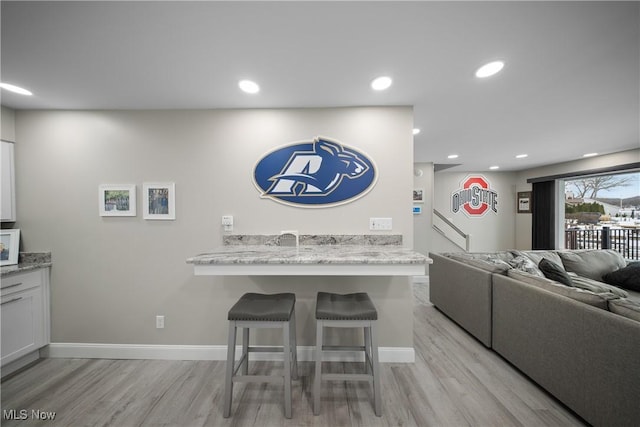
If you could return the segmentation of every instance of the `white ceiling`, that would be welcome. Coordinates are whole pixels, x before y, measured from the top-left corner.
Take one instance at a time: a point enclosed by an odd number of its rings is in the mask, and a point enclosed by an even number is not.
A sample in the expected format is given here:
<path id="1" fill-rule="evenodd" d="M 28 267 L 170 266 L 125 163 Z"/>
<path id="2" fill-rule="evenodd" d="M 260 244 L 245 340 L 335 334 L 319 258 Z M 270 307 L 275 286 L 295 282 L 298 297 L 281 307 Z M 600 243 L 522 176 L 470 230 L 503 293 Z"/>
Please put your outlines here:
<path id="1" fill-rule="evenodd" d="M 454 170 L 486 171 L 490 165 L 500 165 L 501 170 L 516 170 L 576 159 L 588 152 L 609 153 L 640 147 L 640 2 L 113 2 L 1 2 L 1 81 L 26 87 L 35 94 L 29 98 L 2 91 L 1 104 L 17 109 L 186 109 L 413 105 L 415 124 L 423 131 L 415 137 L 415 162 L 460 163 Z M 474 78 L 475 68 L 495 58 L 507 62 L 503 72 L 484 81 Z M 386 92 L 373 92 L 368 85 L 378 75 L 390 75 L 395 82 Z M 259 82 L 262 92 L 252 96 L 238 91 L 237 82 L 245 77 Z M 455 161 L 446 159 L 451 152 L 461 154 Z M 522 152 L 530 155 L 525 160 L 513 158 Z"/>

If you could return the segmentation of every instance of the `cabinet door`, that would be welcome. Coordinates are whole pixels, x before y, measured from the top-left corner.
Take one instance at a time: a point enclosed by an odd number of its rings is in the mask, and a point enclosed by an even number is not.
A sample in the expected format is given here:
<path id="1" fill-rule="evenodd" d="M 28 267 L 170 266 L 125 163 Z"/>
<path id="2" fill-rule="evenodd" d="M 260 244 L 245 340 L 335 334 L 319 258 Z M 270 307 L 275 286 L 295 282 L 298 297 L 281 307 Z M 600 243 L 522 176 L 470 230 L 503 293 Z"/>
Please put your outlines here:
<path id="1" fill-rule="evenodd" d="M 0 189 L 1 200 L 0 203 L 0 220 L 4 222 L 12 222 L 16 221 L 15 204 L 15 184 L 14 179 L 15 175 L 14 170 L 14 144 L 4 141 L 1 142 L 0 169 L 1 174 Z"/>
<path id="2" fill-rule="evenodd" d="M 1 326 L 1 357 L 0 364 L 8 363 L 45 345 L 45 338 L 42 287 L 37 287 L 22 292 L 18 292 L 2 297 L 0 308 Z"/>

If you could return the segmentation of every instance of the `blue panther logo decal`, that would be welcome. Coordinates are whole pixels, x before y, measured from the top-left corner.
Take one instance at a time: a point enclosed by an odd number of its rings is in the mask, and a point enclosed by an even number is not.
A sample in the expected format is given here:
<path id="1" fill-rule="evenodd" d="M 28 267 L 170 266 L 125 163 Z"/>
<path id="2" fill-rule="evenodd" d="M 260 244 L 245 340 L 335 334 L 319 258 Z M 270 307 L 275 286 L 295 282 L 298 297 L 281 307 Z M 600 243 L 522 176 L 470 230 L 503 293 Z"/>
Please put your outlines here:
<path id="1" fill-rule="evenodd" d="M 254 170 L 254 182 L 260 191 L 262 197 L 269 198 L 282 203 L 305 207 L 322 207 L 346 203 L 362 196 L 371 190 L 377 178 L 376 170 L 372 161 L 362 153 L 327 138 L 318 137 L 314 141 L 294 144 L 280 148 L 265 155 L 257 164 Z"/>

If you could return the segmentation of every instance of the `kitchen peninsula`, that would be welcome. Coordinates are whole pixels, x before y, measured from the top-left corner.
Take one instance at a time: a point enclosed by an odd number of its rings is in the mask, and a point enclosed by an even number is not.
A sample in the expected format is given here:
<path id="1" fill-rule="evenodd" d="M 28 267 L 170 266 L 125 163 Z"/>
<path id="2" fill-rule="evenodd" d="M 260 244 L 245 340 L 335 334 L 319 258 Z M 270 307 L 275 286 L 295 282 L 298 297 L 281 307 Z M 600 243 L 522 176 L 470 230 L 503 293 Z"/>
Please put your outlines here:
<path id="1" fill-rule="evenodd" d="M 300 360 L 311 360 L 310 348 L 313 342 L 315 327 L 314 313 L 316 293 L 320 291 L 341 293 L 368 292 L 379 311 L 380 337 L 380 361 L 385 362 L 414 362 L 413 339 L 413 297 L 411 285 L 412 276 L 423 276 L 427 265 L 432 261 L 423 254 L 402 247 L 402 236 L 310 236 L 300 235 L 300 246 L 294 247 L 278 246 L 278 236 L 226 236 L 223 246 L 187 259 L 187 263 L 193 265 L 195 276 L 218 276 L 210 282 L 227 295 L 233 293 L 235 299 L 246 291 L 267 293 L 294 292 L 297 298 L 298 338 Z"/>

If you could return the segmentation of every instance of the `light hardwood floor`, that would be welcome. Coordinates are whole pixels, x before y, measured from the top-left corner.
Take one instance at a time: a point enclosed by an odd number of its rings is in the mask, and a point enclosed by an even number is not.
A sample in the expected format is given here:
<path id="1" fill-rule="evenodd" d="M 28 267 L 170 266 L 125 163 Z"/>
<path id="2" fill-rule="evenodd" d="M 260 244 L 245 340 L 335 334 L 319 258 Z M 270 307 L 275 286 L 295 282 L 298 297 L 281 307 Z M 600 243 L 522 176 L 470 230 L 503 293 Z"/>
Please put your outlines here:
<path id="1" fill-rule="evenodd" d="M 416 287 L 414 317 L 416 364 L 382 364 L 383 416 L 379 418 L 373 414 L 371 391 L 367 383 L 324 382 L 320 416 L 313 416 L 311 404 L 312 362 L 300 362 L 301 379 L 293 384 L 293 419 L 284 419 L 281 387 L 270 384 L 236 384 L 234 388 L 233 414 L 229 420 L 222 417 L 224 361 L 183 361 L 76 359 L 47 359 L 1 383 L 2 426 L 289 426 L 585 426 L 584 422 L 501 358 L 466 333 L 426 301 L 423 288 Z M 280 369 L 276 362 L 252 362 L 250 368 L 256 372 Z M 54 421 L 32 420 L 32 410 L 51 411 L 56 413 Z M 356 367 L 350 363 L 328 363 L 328 370 L 353 372 Z M 7 411 L 12 410 L 26 410 L 27 420 L 6 420 Z"/>

